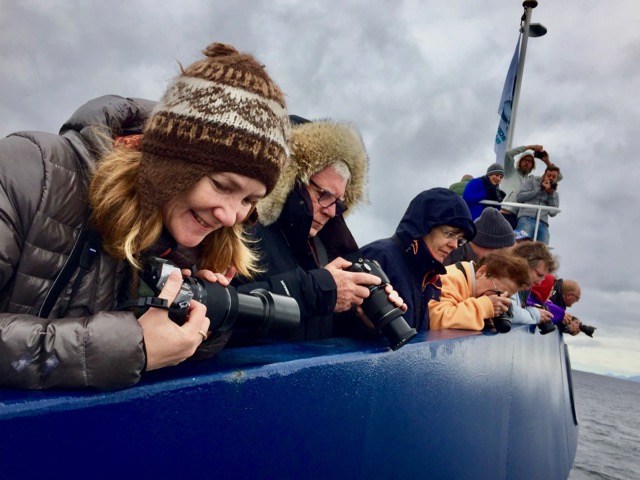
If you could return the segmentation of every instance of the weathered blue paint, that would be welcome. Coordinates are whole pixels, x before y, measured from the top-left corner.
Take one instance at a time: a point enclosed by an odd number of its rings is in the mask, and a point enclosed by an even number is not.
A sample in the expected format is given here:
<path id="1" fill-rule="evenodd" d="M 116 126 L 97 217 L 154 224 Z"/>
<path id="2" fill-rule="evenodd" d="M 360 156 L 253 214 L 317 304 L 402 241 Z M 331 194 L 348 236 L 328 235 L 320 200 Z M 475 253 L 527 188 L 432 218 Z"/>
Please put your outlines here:
<path id="1" fill-rule="evenodd" d="M 346 339 L 226 350 L 210 361 L 192 362 L 148 374 L 138 386 L 117 392 L 45 392 L 0 390 L 0 478 L 148 478 L 339 479 L 566 479 L 576 453 L 577 433 L 566 350 L 560 334 L 541 335 L 524 325 L 502 335 L 456 331 L 428 332 L 394 353 L 385 347 L 384 341 L 360 342 Z"/>

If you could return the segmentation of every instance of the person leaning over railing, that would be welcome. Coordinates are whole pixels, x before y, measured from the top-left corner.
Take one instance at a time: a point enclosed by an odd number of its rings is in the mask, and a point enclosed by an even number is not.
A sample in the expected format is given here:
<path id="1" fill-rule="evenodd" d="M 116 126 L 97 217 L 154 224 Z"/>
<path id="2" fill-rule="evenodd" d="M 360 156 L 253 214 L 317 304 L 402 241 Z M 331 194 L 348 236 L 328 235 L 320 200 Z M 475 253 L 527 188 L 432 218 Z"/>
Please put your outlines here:
<path id="1" fill-rule="evenodd" d="M 343 217 L 367 199 L 366 180 L 368 158 L 364 144 L 357 128 L 349 123 L 327 119 L 310 121 L 294 115 L 291 142 L 291 157 L 271 194 L 258 203 L 258 222 L 251 230 L 263 272 L 251 278 L 240 275 L 232 281 L 240 292 L 250 292 L 258 287 L 294 298 L 300 306 L 301 322 L 293 340 L 315 340 L 334 336 L 342 327 L 341 322 L 359 325 L 360 321 L 352 313 L 370 294 L 369 285 L 380 284 L 380 278 L 367 273 L 346 271 L 352 264 L 343 257 L 359 248 Z M 245 345 L 264 341 L 250 334 L 246 335 L 236 331 L 232 338 L 232 345 Z M 388 292 L 401 308 L 405 308 L 401 299 L 387 286 Z"/>
<path id="2" fill-rule="evenodd" d="M 260 62 L 230 46 L 216 43 L 204 49 L 204 58 L 182 69 L 152 111 L 150 103 L 110 95 L 87 103 L 64 125 L 59 136 L 40 132 L 20 132 L 0 140 L 0 362 L 0 386 L 16 388 L 121 388 L 138 383 L 144 371 L 176 364 L 195 354 L 209 357 L 219 351 L 229 338 L 225 333 L 207 332 L 211 322 L 202 303 L 185 301 L 188 318 L 183 325 L 174 324 L 159 298 L 138 318 L 135 312 L 119 310 L 120 301 L 137 299 L 143 286 L 138 275 L 149 256 L 162 256 L 183 269 L 199 268 L 198 276 L 227 285 L 230 271 L 249 275 L 256 270 L 256 259 L 244 234 L 242 222 L 252 217 L 256 201 L 271 191 L 288 156 L 289 122 L 283 93 L 271 79 Z M 179 271 L 170 274 L 158 297 L 172 303 L 183 281 Z M 114 148 L 114 137 L 143 132 L 142 138 L 130 138 Z M 94 232 L 102 240 L 85 244 L 79 232 Z M 71 258 L 79 258 L 78 268 L 62 268 Z M 56 282 L 66 270 L 70 275 L 61 283 Z M 101 159 L 97 153 L 107 148 Z M 53 295 L 55 285 L 62 287 Z"/>
<path id="3" fill-rule="evenodd" d="M 442 275 L 442 288 L 439 301 L 433 300 L 429 302 L 430 329 L 444 329 L 448 328 L 472 330 L 483 330 L 487 324 L 492 325 L 491 319 L 509 312 L 512 301 L 510 297 L 520 290 L 531 288 L 531 277 L 527 263 L 521 258 L 512 254 L 508 249 L 487 253 L 477 265 L 473 262 L 460 262 L 446 267 L 446 275 Z"/>
<path id="4" fill-rule="evenodd" d="M 378 261 L 392 284 L 407 304 L 407 309 L 405 318 L 409 325 L 417 330 L 429 330 L 429 313 L 428 304 L 430 300 L 439 298 L 440 294 L 441 278 L 447 271 L 442 263 L 446 256 L 462 244 L 473 239 L 476 234 L 476 226 L 472 221 L 468 206 L 461 197 L 454 192 L 444 188 L 434 188 L 421 192 L 411 200 L 393 235 L 389 238 L 378 239 L 361 248 L 359 253 L 362 257 Z"/>
<path id="5" fill-rule="evenodd" d="M 515 245 L 511 250 L 514 255 L 520 257 L 526 261 L 529 268 L 532 281 L 532 285 L 539 285 L 544 279 L 546 275 L 552 274 L 557 270 L 558 266 L 557 262 L 546 245 L 540 242 L 534 241 L 526 241 Z M 555 330 L 555 325 L 551 322 L 553 315 L 546 309 L 528 305 L 530 293 L 530 289 L 526 289 L 518 292 L 512 296 L 513 304 L 513 324 L 537 324 L 543 334 Z"/>

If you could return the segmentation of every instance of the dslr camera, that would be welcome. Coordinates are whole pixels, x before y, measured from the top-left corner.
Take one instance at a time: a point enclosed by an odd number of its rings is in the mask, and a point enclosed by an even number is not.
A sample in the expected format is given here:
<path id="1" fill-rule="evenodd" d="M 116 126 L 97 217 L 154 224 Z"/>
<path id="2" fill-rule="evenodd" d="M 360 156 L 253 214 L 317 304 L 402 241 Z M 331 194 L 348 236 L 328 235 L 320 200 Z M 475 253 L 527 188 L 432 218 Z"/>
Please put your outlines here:
<path id="1" fill-rule="evenodd" d="M 557 189 L 558 185 L 559 184 L 555 181 L 550 181 L 549 186 L 550 189 L 555 191 Z M 546 190 L 544 186 L 541 181 L 541 183 L 540 187 L 542 191 L 544 191 Z"/>
<path id="2" fill-rule="evenodd" d="M 210 323 L 209 331 L 214 332 L 221 332 L 235 329 L 263 336 L 274 336 L 288 338 L 294 335 L 300 322 L 300 312 L 298 304 L 294 299 L 287 296 L 275 294 L 263 289 L 257 289 L 247 294 L 239 293 L 231 286 L 223 286 L 218 283 L 211 283 L 198 278 L 184 277 L 178 294 L 168 309 L 170 319 L 180 325 L 184 324 L 188 314 L 190 301 L 195 300 L 205 305 Z M 145 261 L 141 277 L 156 295 L 160 293 L 170 273 L 175 270 L 180 271 L 178 267 L 163 258 L 152 257 Z"/>
<path id="3" fill-rule="evenodd" d="M 512 326 L 513 313 L 513 309 L 511 303 L 510 303 L 507 311 L 501 313 L 492 319 L 494 327 L 498 333 L 506 333 L 510 331 Z"/>
<path id="4" fill-rule="evenodd" d="M 541 159 L 548 155 L 548 154 L 545 149 L 541 151 L 535 151 L 534 154 L 534 158 Z"/>
<path id="5" fill-rule="evenodd" d="M 384 289 L 390 282 L 380 265 L 377 261 L 359 258 L 346 271 L 367 273 L 377 276 L 382 280 L 381 285 L 369 285 L 370 296 L 365 299 L 362 306 L 364 312 L 374 325 L 377 331 L 382 333 L 387 339 L 391 349 L 395 351 L 401 347 L 417 334 L 416 330 L 410 327 L 406 321 L 402 316 L 402 311 L 390 302 L 387 294 Z"/>
<path id="6" fill-rule="evenodd" d="M 583 324 L 577 317 L 573 316 L 572 317 L 573 320 L 577 320 L 580 322 L 579 329 L 581 332 L 592 338 L 594 333 L 597 328 L 598 327 L 595 327 Z M 565 326 L 565 332 L 569 333 L 569 329 L 568 326 L 569 325 Z"/>

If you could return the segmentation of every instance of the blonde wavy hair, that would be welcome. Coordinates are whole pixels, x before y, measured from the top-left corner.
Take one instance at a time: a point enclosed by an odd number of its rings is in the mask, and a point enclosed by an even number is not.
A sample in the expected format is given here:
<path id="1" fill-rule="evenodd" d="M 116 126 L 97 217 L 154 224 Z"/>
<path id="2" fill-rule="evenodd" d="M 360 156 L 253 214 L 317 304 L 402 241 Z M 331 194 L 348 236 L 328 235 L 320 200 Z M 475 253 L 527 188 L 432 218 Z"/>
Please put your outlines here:
<path id="1" fill-rule="evenodd" d="M 115 258 L 126 260 L 138 271 L 141 267 L 139 254 L 152 246 L 158 240 L 163 228 L 162 212 L 158 209 L 150 218 L 142 218 L 140 198 L 136 188 L 138 171 L 142 154 L 138 151 L 124 146 L 112 150 L 101 159 L 92 178 L 89 191 L 89 201 L 92 209 L 91 216 L 91 225 L 102 235 L 104 251 Z M 223 227 L 209 234 L 202 243 L 198 268 L 224 273 L 229 267 L 234 267 L 240 275 L 249 278 L 260 271 L 257 256 L 249 246 L 255 242 L 247 236 L 243 224 L 237 224 L 232 227 Z"/>

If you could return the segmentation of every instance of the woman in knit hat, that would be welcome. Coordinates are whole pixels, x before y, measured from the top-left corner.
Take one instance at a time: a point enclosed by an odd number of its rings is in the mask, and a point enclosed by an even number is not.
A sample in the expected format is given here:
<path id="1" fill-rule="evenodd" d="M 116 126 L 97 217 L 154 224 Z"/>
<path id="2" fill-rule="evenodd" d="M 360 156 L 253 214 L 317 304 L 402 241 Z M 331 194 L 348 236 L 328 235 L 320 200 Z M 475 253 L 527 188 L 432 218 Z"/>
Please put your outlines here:
<path id="1" fill-rule="evenodd" d="M 500 202 L 505 198 L 506 194 L 499 187 L 504 175 L 505 171 L 502 165 L 498 163 L 494 163 L 488 167 L 485 176 L 475 178 L 469 181 L 465 187 L 463 194 L 463 198 L 469 207 L 473 220 L 478 219 L 483 210 L 489 206 L 481 203 L 482 200 L 488 200 Z"/>
<path id="2" fill-rule="evenodd" d="M 183 325 L 175 324 L 157 301 L 138 318 L 133 312 L 117 308 L 149 294 L 140 272 L 152 258 L 161 257 L 184 271 L 197 269 L 200 277 L 225 284 L 235 271 L 251 276 L 256 270 L 256 258 L 247 245 L 242 222 L 255 219 L 255 204 L 272 190 L 288 154 L 289 123 L 283 94 L 259 62 L 227 45 L 213 44 L 204 50 L 204 58 L 181 70 L 155 107 L 148 101 L 111 96 L 93 100 L 78 110 L 57 136 L 23 131 L 0 141 L 0 204 L 15 206 L 1 217 L 0 258 L 0 306 L 0 377 L 2 385 L 21 388 L 120 388 L 136 384 L 143 371 L 176 364 L 193 355 L 209 356 L 223 348 L 230 332 L 208 332 L 210 324 L 204 304 L 188 302 L 188 316 Z M 183 281 L 179 271 L 170 274 L 158 297 L 172 303 Z M 113 137 L 121 137 L 98 162 L 96 156 Z"/>

